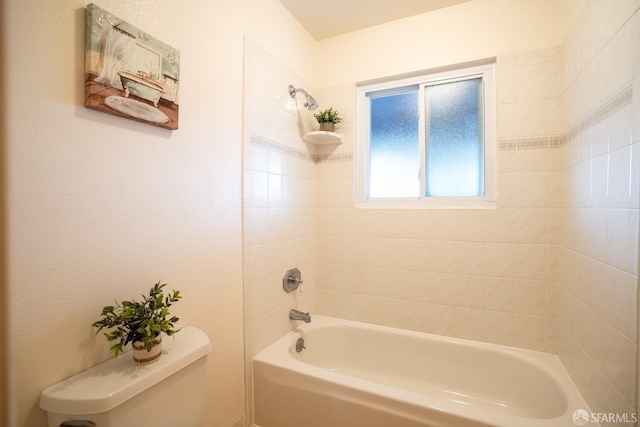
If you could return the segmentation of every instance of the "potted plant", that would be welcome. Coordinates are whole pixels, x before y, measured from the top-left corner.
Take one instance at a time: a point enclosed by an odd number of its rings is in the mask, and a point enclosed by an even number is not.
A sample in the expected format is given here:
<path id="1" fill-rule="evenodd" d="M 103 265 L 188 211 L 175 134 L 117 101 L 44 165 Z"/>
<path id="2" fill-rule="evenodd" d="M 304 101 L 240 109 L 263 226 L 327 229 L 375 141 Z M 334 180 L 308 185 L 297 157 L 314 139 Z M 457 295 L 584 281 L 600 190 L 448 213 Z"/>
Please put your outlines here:
<path id="1" fill-rule="evenodd" d="M 157 361 L 161 355 L 161 347 L 162 333 L 171 336 L 180 331 L 173 328 L 175 323 L 180 319 L 174 316 L 170 317 L 169 307 L 181 298 L 180 292 L 174 289 L 171 294 L 164 295 L 163 288 L 167 285 L 158 282 L 151 288 L 148 296 L 142 295 L 142 301 L 124 300 L 114 306 L 105 306 L 102 311 L 100 320 L 94 322 L 91 326 L 98 328 L 97 333 L 105 329 L 111 330 L 103 334 L 109 342 L 116 341 L 110 348 L 116 357 L 120 354 L 128 343 L 132 343 L 134 363 L 147 364 Z"/>
<path id="2" fill-rule="evenodd" d="M 333 132 L 335 128 L 335 124 L 340 123 L 342 120 L 338 112 L 331 107 L 329 108 L 314 114 L 314 116 L 320 125 L 320 130 L 323 131 Z"/>

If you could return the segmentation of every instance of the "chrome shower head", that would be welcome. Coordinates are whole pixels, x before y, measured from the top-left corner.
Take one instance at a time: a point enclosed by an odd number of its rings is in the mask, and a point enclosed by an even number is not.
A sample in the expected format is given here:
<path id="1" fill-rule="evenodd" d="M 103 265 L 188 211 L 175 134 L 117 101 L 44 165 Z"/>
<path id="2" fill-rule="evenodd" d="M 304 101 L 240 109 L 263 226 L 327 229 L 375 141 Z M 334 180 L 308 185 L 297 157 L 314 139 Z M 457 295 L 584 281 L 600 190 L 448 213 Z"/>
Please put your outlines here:
<path id="1" fill-rule="evenodd" d="M 319 105 L 317 103 L 313 97 L 311 95 L 307 94 L 306 97 L 306 103 L 303 105 L 306 107 L 311 111 L 313 111 L 317 109 Z"/>
<path id="2" fill-rule="evenodd" d="M 318 105 L 315 99 L 307 92 L 304 89 L 300 88 L 296 88 L 292 85 L 289 85 L 288 90 L 289 90 L 289 94 L 291 98 L 295 98 L 297 92 L 301 92 L 305 95 L 306 99 L 304 106 L 310 110 L 311 111 L 312 111 L 318 108 Z"/>

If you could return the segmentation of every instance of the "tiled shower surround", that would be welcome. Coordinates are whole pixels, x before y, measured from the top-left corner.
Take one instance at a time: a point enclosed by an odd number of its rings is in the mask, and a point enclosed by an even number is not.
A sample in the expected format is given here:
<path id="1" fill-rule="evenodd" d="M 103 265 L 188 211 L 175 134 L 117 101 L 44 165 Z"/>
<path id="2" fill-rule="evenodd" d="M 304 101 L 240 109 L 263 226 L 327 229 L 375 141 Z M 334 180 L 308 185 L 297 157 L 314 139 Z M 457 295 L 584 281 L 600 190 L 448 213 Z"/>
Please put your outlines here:
<path id="1" fill-rule="evenodd" d="M 632 412 L 637 408 L 638 230 L 640 183 L 640 17 L 637 2 L 590 1 L 562 46 L 552 49 L 497 57 L 499 199 L 494 210 L 357 209 L 353 207 L 353 173 L 355 85 L 318 89 L 311 87 L 249 41 L 245 47 L 245 174 L 244 245 L 245 329 L 248 395 L 251 400 L 251 358 L 298 324 L 287 319 L 291 308 L 348 319 L 557 353 L 594 412 Z M 299 136 L 315 124 L 312 115 L 288 96 L 288 84 L 304 87 L 318 100 L 321 109 L 331 106 L 344 115 L 342 146 L 320 150 L 306 145 Z M 296 266 L 303 272 L 303 294 L 282 292 L 282 273 Z"/>

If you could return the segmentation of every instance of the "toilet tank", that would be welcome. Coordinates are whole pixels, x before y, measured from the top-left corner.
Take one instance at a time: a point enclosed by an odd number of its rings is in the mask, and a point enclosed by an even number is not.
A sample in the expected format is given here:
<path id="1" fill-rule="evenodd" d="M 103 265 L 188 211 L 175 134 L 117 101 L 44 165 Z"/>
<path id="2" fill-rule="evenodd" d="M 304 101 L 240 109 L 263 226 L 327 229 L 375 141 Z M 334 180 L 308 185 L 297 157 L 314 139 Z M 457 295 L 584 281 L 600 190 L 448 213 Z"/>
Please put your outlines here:
<path id="1" fill-rule="evenodd" d="M 111 359 L 45 389 L 40 395 L 40 408 L 47 411 L 48 427 L 68 425 L 105 427 L 140 426 L 171 427 L 200 427 L 205 404 L 206 384 L 206 356 L 210 350 L 209 339 L 203 331 L 194 327 L 184 327 L 178 334 L 163 340 L 163 355 L 157 362 L 149 365 L 135 365 L 128 351 L 117 358 Z"/>

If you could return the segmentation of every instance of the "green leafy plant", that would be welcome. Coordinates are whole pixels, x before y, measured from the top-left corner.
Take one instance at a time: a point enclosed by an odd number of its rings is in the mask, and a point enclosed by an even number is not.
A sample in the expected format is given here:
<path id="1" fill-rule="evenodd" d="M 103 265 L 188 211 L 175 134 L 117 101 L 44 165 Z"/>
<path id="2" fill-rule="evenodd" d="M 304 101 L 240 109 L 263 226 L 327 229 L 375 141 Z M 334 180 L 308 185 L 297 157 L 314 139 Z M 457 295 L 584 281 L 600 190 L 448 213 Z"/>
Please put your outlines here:
<path id="1" fill-rule="evenodd" d="M 174 289 L 171 294 L 164 295 L 163 288 L 167 285 L 158 282 L 151 288 L 148 296 L 142 295 L 142 302 L 124 300 L 114 306 L 105 306 L 102 311 L 100 320 L 94 322 L 92 326 L 98 328 L 97 334 L 104 329 L 112 329 L 103 334 L 109 342 L 117 341 L 110 348 L 116 357 L 123 352 L 123 348 L 130 342 L 143 342 L 148 352 L 155 345 L 160 343 L 160 334 L 164 332 L 168 337 L 180 331 L 174 329 L 174 324 L 180 319 L 174 316 L 170 317 L 169 307 L 183 297 Z"/>
<path id="2" fill-rule="evenodd" d="M 332 107 L 314 114 L 314 116 L 319 123 L 331 123 L 335 124 L 340 123 L 342 119 L 337 111 L 332 109 Z"/>

